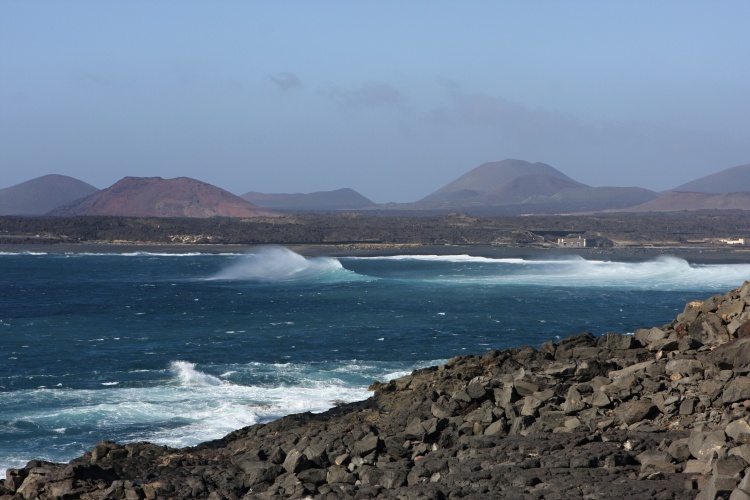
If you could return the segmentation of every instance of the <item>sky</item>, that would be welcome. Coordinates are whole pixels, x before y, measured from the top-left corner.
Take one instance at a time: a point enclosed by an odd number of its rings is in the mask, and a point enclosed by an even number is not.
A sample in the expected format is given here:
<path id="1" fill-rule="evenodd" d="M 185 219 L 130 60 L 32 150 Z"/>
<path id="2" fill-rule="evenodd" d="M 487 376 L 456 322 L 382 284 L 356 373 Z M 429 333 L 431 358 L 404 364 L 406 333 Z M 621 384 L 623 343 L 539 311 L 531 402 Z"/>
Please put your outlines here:
<path id="1" fill-rule="evenodd" d="M 234 192 L 305 193 L 350 187 L 378 203 L 416 201 L 483 163 L 511 158 L 547 163 L 579 182 L 594 186 L 638 186 L 661 191 L 727 168 L 750 163 L 750 1 L 637 0 L 465 1 L 417 0 L 302 1 L 86 0 L 3 0 L 0 4 L 0 189 L 51 173 L 71 176 L 103 189 L 125 176 L 191 177 Z"/>

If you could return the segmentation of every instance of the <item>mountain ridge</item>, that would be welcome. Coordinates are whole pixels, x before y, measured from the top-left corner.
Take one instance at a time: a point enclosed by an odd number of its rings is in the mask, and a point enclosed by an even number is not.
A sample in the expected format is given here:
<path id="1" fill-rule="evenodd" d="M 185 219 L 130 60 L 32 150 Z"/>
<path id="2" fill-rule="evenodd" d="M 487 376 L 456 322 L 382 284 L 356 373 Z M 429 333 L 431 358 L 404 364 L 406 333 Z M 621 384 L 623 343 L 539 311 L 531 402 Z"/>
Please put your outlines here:
<path id="1" fill-rule="evenodd" d="M 685 192 L 694 192 L 715 194 L 741 192 L 750 191 L 750 163 L 742 165 L 728 168 L 688 182 L 674 188 L 670 191 Z"/>
<path id="2" fill-rule="evenodd" d="M 59 206 L 85 197 L 97 192 L 98 188 L 72 177 L 56 174 L 48 174 L 0 190 L 0 215 L 42 215 Z"/>
<path id="3" fill-rule="evenodd" d="M 263 209 L 221 188 L 187 177 L 164 179 L 160 177 L 125 177 L 108 188 L 82 199 L 54 209 L 48 214 L 61 216 L 102 215 L 141 217 L 242 217 L 275 216 L 275 212 Z"/>
<path id="4" fill-rule="evenodd" d="M 415 215 L 463 212 L 486 216 L 498 215 L 592 213 L 605 211 L 662 212 L 688 210 L 750 210 L 750 204 L 743 193 L 750 192 L 750 164 L 728 168 L 680 185 L 669 191 L 658 193 L 641 187 L 593 187 L 575 180 L 548 164 L 508 158 L 500 161 L 483 163 L 415 202 L 377 204 L 350 188 L 308 193 L 264 193 L 253 191 L 237 196 L 215 186 L 186 177 L 165 180 L 159 177 L 126 177 L 102 191 L 74 178 L 53 174 L 41 177 L 0 190 L 0 215 L 104 215 L 178 217 L 243 216 L 268 215 L 277 210 L 287 213 L 354 211 L 410 214 Z M 121 190 L 127 190 L 129 200 L 122 198 Z M 119 202 L 112 198 L 120 195 Z M 81 199 L 94 197 L 86 202 Z"/>

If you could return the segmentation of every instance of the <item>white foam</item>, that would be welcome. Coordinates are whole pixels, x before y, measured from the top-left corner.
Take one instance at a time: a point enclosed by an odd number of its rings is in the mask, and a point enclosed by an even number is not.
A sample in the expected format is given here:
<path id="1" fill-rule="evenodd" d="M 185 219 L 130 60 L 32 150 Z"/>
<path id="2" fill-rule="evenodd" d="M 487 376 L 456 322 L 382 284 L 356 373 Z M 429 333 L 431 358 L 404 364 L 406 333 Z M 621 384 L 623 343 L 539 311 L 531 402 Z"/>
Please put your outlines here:
<path id="1" fill-rule="evenodd" d="M 17 467 L 32 458 L 43 458 L 58 461 L 65 461 L 81 454 L 91 441 L 106 438 L 121 442 L 146 441 L 177 447 L 190 446 L 208 440 L 220 438 L 239 428 L 261 422 L 267 422 L 291 413 L 326 411 L 340 401 L 351 402 L 367 398 L 370 394 L 367 388 L 373 380 L 385 381 L 409 374 L 401 364 L 369 361 L 350 360 L 324 363 L 252 363 L 212 366 L 223 377 L 232 377 L 231 383 L 197 369 L 195 363 L 176 361 L 170 364 L 168 372 L 174 377 L 155 386 L 145 387 L 104 386 L 98 389 L 36 389 L 17 392 L 3 408 L 3 418 L 12 426 L 19 425 L 47 429 L 70 442 L 70 446 L 50 451 L 46 457 L 26 457 L 18 464 L 10 455 L 2 457 L 1 468 Z M 439 363 L 439 361 L 419 363 L 417 367 Z"/>
<path id="2" fill-rule="evenodd" d="M 170 369 L 176 376 L 180 384 L 186 386 L 218 386 L 225 383 L 217 377 L 202 372 L 195 369 L 195 365 L 196 364 L 184 361 L 175 361 L 170 364 Z"/>
<path id="3" fill-rule="evenodd" d="M 48 253 L 44 252 L 39 252 L 24 251 L 20 252 L 0 252 L 0 256 L 35 256 L 48 255 Z"/>
<path id="4" fill-rule="evenodd" d="M 357 260 L 387 260 L 404 261 L 408 260 L 441 262 L 458 263 L 463 263 L 467 262 L 472 263 L 532 263 L 535 261 L 530 261 L 519 258 L 493 258 L 477 256 L 471 256 L 467 254 L 459 255 L 402 255 L 380 256 L 357 256 L 347 257 L 348 259 Z"/>
<path id="5" fill-rule="evenodd" d="M 482 264 L 482 268 L 469 266 L 421 278 L 424 281 L 449 284 L 530 285 L 545 287 L 610 287 L 653 290 L 674 290 L 700 288 L 730 288 L 738 286 L 750 275 L 750 264 L 690 264 L 685 260 L 671 256 L 664 256 L 645 262 L 624 262 L 587 260 L 579 256 L 574 256 L 553 260 L 489 259 L 484 257 L 458 256 L 414 256 L 404 255 L 387 257 L 365 257 L 361 259 L 430 260 L 452 263 Z"/>
<path id="6" fill-rule="evenodd" d="M 121 257 L 185 257 L 210 256 L 214 256 L 218 254 L 212 253 L 194 252 L 178 253 L 156 252 L 137 251 L 135 252 L 67 252 L 61 255 L 68 257 L 75 257 L 79 256 L 84 257 L 110 257 L 114 256 Z M 235 253 L 220 254 L 223 255 L 242 255 Z"/>
<path id="7" fill-rule="evenodd" d="M 245 280 L 265 282 L 295 281 L 300 280 L 318 279 L 332 275 L 338 278 L 354 279 L 357 273 L 345 270 L 337 259 L 326 257 L 307 258 L 286 248 L 278 246 L 262 246 L 250 253 L 243 255 L 228 267 L 217 273 L 208 279 L 231 280 Z"/>

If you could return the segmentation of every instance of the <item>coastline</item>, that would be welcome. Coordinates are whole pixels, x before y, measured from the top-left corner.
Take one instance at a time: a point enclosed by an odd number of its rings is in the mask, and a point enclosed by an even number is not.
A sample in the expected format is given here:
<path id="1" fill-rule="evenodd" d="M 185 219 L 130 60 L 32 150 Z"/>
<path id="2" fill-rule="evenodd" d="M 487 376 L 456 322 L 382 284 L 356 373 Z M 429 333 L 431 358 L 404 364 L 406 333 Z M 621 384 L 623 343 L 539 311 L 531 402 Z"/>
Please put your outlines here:
<path id="1" fill-rule="evenodd" d="M 485 245 L 367 244 L 287 244 L 281 245 L 307 257 L 327 256 L 332 257 L 376 257 L 398 255 L 466 255 L 491 258 L 517 258 L 526 260 L 561 259 L 577 256 L 587 260 L 627 262 L 642 262 L 668 256 L 682 259 L 691 264 L 725 264 L 750 263 L 750 249 L 743 249 L 720 247 L 677 247 L 667 246 L 659 247 L 643 246 L 570 249 L 550 247 L 519 247 Z M 118 243 L 99 243 L 19 244 L 0 244 L 0 253 L 99 254 L 158 253 L 169 254 L 223 254 L 246 253 L 259 245 L 233 244 L 192 244 Z"/>
<path id="2" fill-rule="evenodd" d="M 238 429 L 217 440 L 179 449 L 144 442 L 122 443 L 103 441 L 67 464 L 31 460 L 23 469 L 8 469 L 5 481 L 0 478 L 0 499 L 37 498 L 141 499 L 168 498 L 248 499 L 303 498 L 544 498 L 549 500 L 658 498 L 681 499 L 746 498 L 750 483 L 750 388 L 746 375 L 750 369 L 750 302 L 750 281 L 740 287 L 687 305 L 682 313 L 665 326 L 637 329 L 632 335 L 584 333 L 544 343 L 539 349 L 524 347 L 451 358 L 446 364 L 421 369 L 403 377 L 369 386 L 374 395 L 363 401 L 339 405 L 321 414 L 302 413 Z"/>

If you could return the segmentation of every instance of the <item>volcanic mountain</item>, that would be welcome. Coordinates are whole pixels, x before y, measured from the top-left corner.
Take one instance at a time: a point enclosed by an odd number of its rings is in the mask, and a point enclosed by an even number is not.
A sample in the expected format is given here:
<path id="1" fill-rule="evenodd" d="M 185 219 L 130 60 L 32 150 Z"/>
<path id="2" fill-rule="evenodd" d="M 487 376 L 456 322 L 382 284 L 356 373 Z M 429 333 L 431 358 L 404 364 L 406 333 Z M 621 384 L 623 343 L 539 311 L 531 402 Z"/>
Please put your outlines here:
<path id="1" fill-rule="evenodd" d="M 656 193 L 646 189 L 634 187 L 591 187 L 574 180 L 552 167 L 543 163 L 531 163 L 521 160 L 507 159 L 499 162 L 486 163 L 477 167 L 421 200 L 411 205 L 411 209 L 424 210 L 459 210 L 471 212 L 479 215 L 533 213 L 564 213 L 587 212 L 626 207 L 642 203 L 655 197 Z"/>
<path id="2" fill-rule="evenodd" d="M 750 164 L 747 164 L 729 168 L 689 182 L 672 189 L 672 191 L 683 192 L 712 193 L 733 193 L 750 191 Z"/>
<path id="3" fill-rule="evenodd" d="M 50 174 L 27 181 L 0 190 L 0 215 L 39 215 L 44 214 L 59 206 L 90 195 L 98 191 L 95 187 L 77 179 L 62 175 Z"/>
<path id="4" fill-rule="evenodd" d="M 229 192 L 212 185 L 186 177 L 167 179 L 156 177 L 125 177 L 110 187 L 85 198 L 53 210 L 50 215 L 68 216 L 91 215 L 100 215 L 134 217 L 194 217 L 198 218 L 217 217 L 242 217 L 273 216 L 278 215 L 273 212 L 263 209 Z"/>
<path id="5" fill-rule="evenodd" d="M 663 193 L 654 199 L 641 204 L 618 210 L 622 212 L 666 212 L 708 210 L 750 210 L 750 192 L 718 193 L 680 192 L 671 191 Z"/>
<path id="6" fill-rule="evenodd" d="M 564 188 L 587 187 L 550 166 L 543 163 L 531 163 L 521 160 L 508 159 L 501 161 L 482 164 L 419 201 L 418 203 L 484 202 L 502 205 L 521 202 L 528 197 L 538 195 L 550 195 Z"/>
<path id="7" fill-rule="evenodd" d="M 349 188 L 337 189 L 339 190 L 305 193 L 286 194 L 282 193 L 274 194 L 254 192 L 249 192 L 241 195 L 242 198 L 263 208 L 287 211 L 304 211 L 308 212 L 325 211 L 356 210 L 375 206 L 376 204 L 359 193 Z"/>

